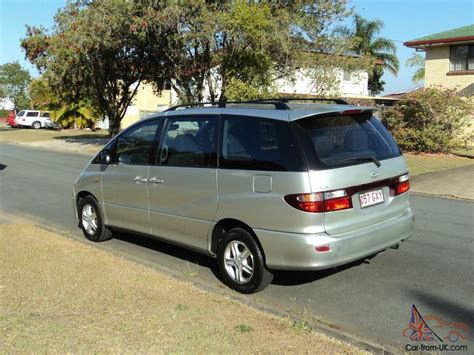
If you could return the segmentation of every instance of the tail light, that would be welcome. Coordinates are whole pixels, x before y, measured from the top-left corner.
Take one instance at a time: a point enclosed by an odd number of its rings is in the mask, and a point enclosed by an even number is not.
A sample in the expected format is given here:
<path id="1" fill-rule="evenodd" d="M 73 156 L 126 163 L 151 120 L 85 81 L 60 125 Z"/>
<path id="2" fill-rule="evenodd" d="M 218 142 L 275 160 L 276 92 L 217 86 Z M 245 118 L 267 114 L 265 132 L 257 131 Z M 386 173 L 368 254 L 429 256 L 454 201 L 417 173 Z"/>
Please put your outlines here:
<path id="1" fill-rule="evenodd" d="M 391 184 L 390 188 L 391 196 L 395 196 L 399 195 L 408 191 L 410 187 L 409 178 L 409 176 L 410 175 L 406 174 L 401 176 Z"/>
<path id="2" fill-rule="evenodd" d="M 345 190 L 336 190 L 338 191 L 299 194 L 287 195 L 284 198 L 289 205 L 299 210 L 307 212 L 317 213 L 328 212 L 352 208 L 352 202 L 350 196 L 348 196 Z"/>

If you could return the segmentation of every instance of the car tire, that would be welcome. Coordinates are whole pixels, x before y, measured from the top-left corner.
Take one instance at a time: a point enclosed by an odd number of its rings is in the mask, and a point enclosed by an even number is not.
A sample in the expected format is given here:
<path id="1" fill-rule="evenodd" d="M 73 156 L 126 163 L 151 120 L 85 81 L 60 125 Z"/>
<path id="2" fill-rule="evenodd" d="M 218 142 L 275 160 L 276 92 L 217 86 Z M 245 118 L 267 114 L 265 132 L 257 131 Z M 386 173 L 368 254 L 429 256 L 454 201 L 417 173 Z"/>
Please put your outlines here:
<path id="1" fill-rule="evenodd" d="M 41 127 L 41 123 L 39 121 L 35 121 L 34 123 L 33 121 L 32 128 L 36 129 L 40 129 Z"/>
<path id="2" fill-rule="evenodd" d="M 266 268 L 263 252 L 254 238 L 249 232 L 241 228 L 234 228 L 225 233 L 218 246 L 217 258 L 219 269 L 223 282 L 232 289 L 238 292 L 246 294 L 255 293 L 261 291 L 271 283 L 273 276 Z"/>
<path id="3" fill-rule="evenodd" d="M 103 220 L 102 214 L 99 206 L 96 200 L 91 196 L 87 196 L 78 200 L 77 209 L 78 213 L 79 225 L 82 230 L 85 237 L 89 240 L 95 242 L 100 242 L 108 240 L 112 238 L 112 232 L 104 225 Z"/>

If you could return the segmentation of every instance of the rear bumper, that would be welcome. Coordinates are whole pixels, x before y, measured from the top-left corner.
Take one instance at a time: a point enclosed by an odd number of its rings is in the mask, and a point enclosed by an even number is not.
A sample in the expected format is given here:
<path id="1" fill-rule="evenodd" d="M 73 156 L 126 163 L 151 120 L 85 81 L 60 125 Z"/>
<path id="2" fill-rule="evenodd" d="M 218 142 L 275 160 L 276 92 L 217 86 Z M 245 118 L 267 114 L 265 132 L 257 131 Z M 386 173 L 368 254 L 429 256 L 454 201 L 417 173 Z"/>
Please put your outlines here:
<path id="1" fill-rule="evenodd" d="M 318 270 L 331 268 L 357 260 L 379 252 L 400 242 L 410 237 L 413 231 L 414 215 L 409 207 L 401 216 L 364 228 L 338 235 L 318 234 L 295 234 L 256 229 L 255 231 L 262 245 L 265 254 L 267 267 L 271 269 L 296 270 Z M 330 245 L 330 252 L 316 253 L 315 246 Z"/>
<path id="2" fill-rule="evenodd" d="M 42 126 L 45 128 L 50 129 L 59 129 L 60 127 L 56 122 L 50 121 L 45 121 Z"/>

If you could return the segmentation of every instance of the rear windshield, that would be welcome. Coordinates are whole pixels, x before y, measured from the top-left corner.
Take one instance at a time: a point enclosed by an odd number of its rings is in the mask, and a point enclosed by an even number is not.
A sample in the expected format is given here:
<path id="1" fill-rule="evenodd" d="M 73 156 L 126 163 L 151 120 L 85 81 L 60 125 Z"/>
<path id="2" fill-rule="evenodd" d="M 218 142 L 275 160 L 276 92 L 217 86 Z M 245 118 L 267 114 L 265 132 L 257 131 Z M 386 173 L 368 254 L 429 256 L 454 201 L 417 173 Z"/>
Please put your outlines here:
<path id="1" fill-rule="evenodd" d="M 392 137 L 379 120 L 370 114 L 360 114 L 352 116 L 345 115 L 320 117 L 311 117 L 299 120 L 295 122 L 310 169 L 333 168 L 370 162 L 374 158 L 379 161 L 396 157 L 401 155 L 400 149 Z"/>

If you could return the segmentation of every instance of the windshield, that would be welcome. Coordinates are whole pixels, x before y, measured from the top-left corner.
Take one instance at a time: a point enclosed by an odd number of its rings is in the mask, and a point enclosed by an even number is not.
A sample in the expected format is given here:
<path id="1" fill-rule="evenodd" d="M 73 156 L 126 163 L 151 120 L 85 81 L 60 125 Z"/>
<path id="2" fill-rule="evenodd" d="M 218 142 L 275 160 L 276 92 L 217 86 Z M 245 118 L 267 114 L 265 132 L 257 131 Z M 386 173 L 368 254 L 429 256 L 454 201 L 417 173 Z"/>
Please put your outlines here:
<path id="1" fill-rule="evenodd" d="M 401 155 L 400 149 L 391 136 L 379 120 L 370 114 L 361 114 L 352 116 L 344 115 L 320 117 L 316 116 L 295 121 L 310 169 L 332 168 L 350 165 L 363 164 L 370 162 L 376 163 L 381 160 L 393 158 Z"/>

